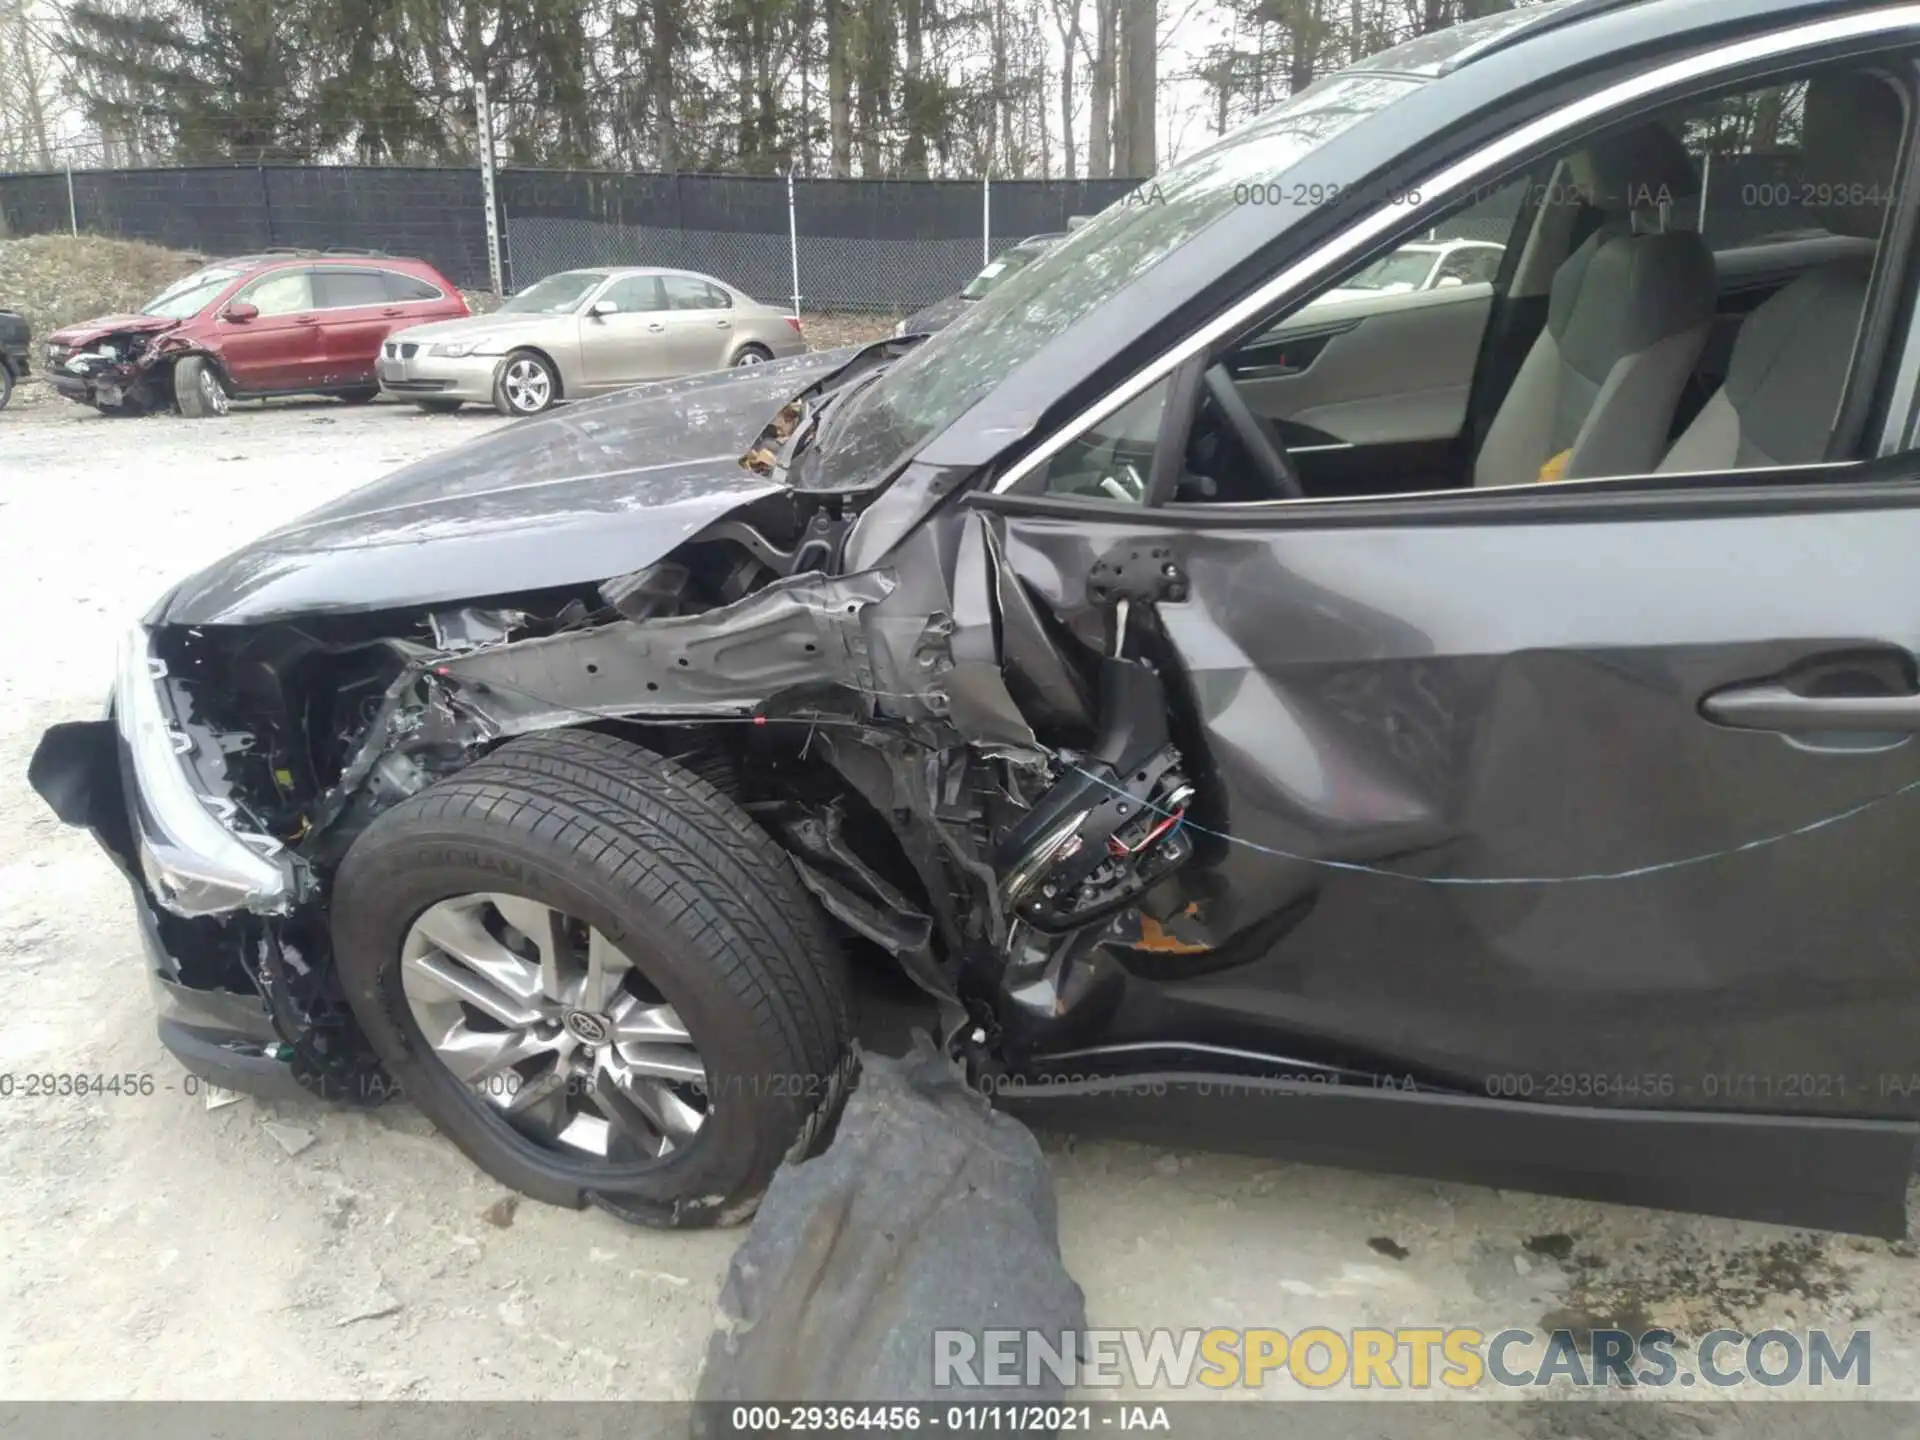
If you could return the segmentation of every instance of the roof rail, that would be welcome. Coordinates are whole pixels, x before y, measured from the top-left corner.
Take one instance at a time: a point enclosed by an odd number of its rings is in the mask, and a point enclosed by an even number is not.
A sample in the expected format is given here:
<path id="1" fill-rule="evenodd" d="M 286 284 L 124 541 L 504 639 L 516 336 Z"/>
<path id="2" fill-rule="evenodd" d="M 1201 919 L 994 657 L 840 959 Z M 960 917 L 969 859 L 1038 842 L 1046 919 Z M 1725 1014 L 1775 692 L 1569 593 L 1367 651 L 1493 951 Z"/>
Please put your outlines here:
<path id="1" fill-rule="evenodd" d="M 249 253 L 268 255 L 314 255 L 320 252 L 310 247 L 288 246 L 267 246 Z"/>
<path id="2" fill-rule="evenodd" d="M 378 248 L 356 247 L 328 247 L 322 253 L 328 256 L 352 256 L 388 258 L 388 252 Z"/>

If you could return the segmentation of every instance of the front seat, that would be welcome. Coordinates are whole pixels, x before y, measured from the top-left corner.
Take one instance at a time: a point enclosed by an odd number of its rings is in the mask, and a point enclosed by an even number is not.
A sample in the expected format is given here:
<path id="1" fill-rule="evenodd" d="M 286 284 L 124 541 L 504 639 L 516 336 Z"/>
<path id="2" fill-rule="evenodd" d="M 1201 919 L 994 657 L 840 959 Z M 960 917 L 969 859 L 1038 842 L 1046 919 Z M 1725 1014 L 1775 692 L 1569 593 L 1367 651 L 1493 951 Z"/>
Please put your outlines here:
<path id="1" fill-rule="evenodd" d="M 1872 254 L 1833 262 L 1800 276 L 1754 310 L 1741 327 L 1733 345 L 1724 383 L 1675 443 L 1659 467 L 1662 472 L 1710 471 L 1814 463 L 1824 459 L 1852 359 L 1873 266 Z M 1820 190 L 1886 198 L 1890 191 L 1905 123 L 1902 101 L 1890 84 L 1867 73 L 1817 77 L 1808 86 L 1804 105 L 1803 160 L 1805 177 L 1818 178 Z M 1817 207 L 1815 217 L 1835 234 L 1878 240 L 1886 210 L 1871 203 Z"/>
<path id="2" fill-rule="evenodd" d="M 1650 123 L 1599 142 L 1568 158 L 1567 169 L 1583 199 L 1606 216 L 1602 224 L 1556 271 L 1550 284 L 1548 318 L 1487 431 L 1475 464 L 1475 486 L 1507 486 L 1537 481 L 1650 472 L 1661 458 L 1682 391 L 1712 328 L 1717 290 L 1713 256 L 1698 234 L 1666 228 L 1673 200 L 1698 193 L 1694 167 L 1680 140 L 1659 124 Z"/>

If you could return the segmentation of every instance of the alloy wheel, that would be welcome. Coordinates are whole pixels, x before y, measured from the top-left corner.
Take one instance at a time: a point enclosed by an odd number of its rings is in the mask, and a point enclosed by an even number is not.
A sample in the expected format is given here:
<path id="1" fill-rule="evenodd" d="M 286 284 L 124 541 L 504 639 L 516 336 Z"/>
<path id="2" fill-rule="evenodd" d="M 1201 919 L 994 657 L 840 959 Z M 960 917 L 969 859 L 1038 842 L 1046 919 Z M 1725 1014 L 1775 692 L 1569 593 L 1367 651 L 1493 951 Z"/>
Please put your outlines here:
<path id="1" fill-rule="evenodd" d="M 229 414 L 230 400 L 223 385 L 210 367 L 202 367 L 197 381 L 204 407 L 215 415 Z"/>
<path id="2" fill-rule="evenodd" d="M 687 1028 L 630 957 L 588 924 L 538 902 L 504 893 L 475 893 L 444 899 L 419 914 L 403 942 L 400 979 L 409 1008 L 438 1060 L 515 1128 L 542 1148 L 619 1163 L 662 1158 L 693 1140 L 707 1117 L 706 1072 Z"/>
<path id="3" fill-rule="evenodd" d="M 757 351 L 749 349 L 743 351 L 735 357 L 733 364 L 737 367 L 741 367 L 762 364 L 765 358 Z"/>
<path id="4" fill-rule="evenodd" d="M 506 369 L 503 382 L 509 403 L 515 410 L 525 413 L 534 413 L 546 408 L 552 397 L 552 379 L 545 367 L 536 360 L 526 357 L 519 357 L 510 362 Z"/>

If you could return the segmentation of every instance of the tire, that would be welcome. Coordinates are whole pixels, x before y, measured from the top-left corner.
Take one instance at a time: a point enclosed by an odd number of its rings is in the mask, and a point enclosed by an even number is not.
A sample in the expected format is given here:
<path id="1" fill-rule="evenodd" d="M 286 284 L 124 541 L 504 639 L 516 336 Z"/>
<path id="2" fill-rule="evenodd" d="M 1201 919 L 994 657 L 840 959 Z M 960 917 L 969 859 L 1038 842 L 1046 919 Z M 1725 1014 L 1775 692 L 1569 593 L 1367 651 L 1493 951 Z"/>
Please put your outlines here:
<path id="1" fill-rule="evenodd" d="M 756 343 L 749 343 L 741 348 L 733 357 L 730 363 L 732 367 L 750 366 L 768 362 L 773 358 L 771 353 L 767 348 Z"/>
<path id="2" fill-rule="evenodd" d="M 226 415 L 231 405 L 223 383 L 214 366 L 202 356 L 189 355 L 176 362 L 173 373 L 173 381 L 176 403 L 182 416 L 189 418 L 201 418 Z"/>
<path id="3" fill-rule="evenodd" d="M 459 400 L 436 399 L 414 401 L 421 411 L 430 414 L 452 414 L 458 412 L 462 407 L 463 402 Z"/>
<path id="4" fill-rule="evenodd" d="M 380 392 L 378 385 L 337 392 L 337 398 L 344 403 L 351 405 L 363 405 L 378 399 Z"/>
<path id="5" fill-rule="evenodd" d="M 836 1114 L 851 1067 L 848 991 L 843 966 L 782 851 L 738 806 L 689 770 L 619 737 L 560 729 L 521 739 L 386 811 L 354 842 L 336 877 L 330 918 L 339 977 L 367 1040 L 410 1098 L 477 1165 L 503 1184 L 546 1202 L 577 1208 L 591 1202 L 638 1223 L 674 1228 L 736 1223 L 748 1217 L 783 1158 L 811 1150 Z M 458 1078 L 427 1039 L 403 979 L 402 955 L 432 911 L 471 892 L 492 892 L 550 907 L 606 938 L 677 1016 L 705 1068 L 704 1097 L 714 1101 L 687 1143 L 647 1159 L 579 1154 L 552 1137 L 539 1141 L 509 1123 L 500 1105 Z"/>
<path id="6" fill-rule="evenodd" d="M 10 366 L 0 361 L 0 410 L 4 410 L 10 401 L 14 388 L 14 379 Z"/>
<path id="7" fill-rule="evenodd" d="M 496 377 L 494 395 L 496 409 L 502 414 L 518 418 L 538 414 L 552 407 L 560 397 L 560 383 L 552 365 L 545 357 L 531 350 L 517 350 L 510 353 L 502 363 Z"/>

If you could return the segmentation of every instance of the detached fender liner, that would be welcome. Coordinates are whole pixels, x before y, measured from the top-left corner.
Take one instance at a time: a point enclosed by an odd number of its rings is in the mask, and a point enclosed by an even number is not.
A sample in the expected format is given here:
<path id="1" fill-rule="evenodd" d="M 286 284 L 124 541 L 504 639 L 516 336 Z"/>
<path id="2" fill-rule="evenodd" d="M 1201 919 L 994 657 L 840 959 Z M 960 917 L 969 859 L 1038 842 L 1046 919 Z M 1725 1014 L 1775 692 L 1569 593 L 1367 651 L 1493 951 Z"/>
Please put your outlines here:
<path id="1" fill-rule="evenodd" d="M 1895 1238 L 1907 1235 L 1906 1201 L 1920 1123 L 1559 1106 L 1455 1095 L 1212 1074 L 1157 1072 L 1060 1083 L 1009 1083 L 996 1090 L 997 1104 L 1032 1124 L 1185 1147 L 1193 1145 L 1302 1163 L 1411 1175 L 1548 1194 Z"/>

